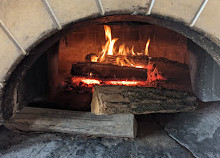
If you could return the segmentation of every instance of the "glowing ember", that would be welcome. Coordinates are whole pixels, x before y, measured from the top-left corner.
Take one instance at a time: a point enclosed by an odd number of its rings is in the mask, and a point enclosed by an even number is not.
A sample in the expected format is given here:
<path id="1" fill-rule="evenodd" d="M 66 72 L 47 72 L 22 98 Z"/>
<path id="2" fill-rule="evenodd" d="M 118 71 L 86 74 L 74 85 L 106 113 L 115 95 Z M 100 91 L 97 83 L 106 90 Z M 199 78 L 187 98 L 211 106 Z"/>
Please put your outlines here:
<path id="1" fill-rule="evenodd" d="M 112 80 L 102 81 L 98 79 L 92 78 L 78 77 L 74 77 L 70 80 L 72 80 L 72 84 L 79 86 L 84 86 L 93 87 L 95 85 L 116 85 L 133 86 L 147 86 L 147 81 L 137 81 L 133 80 L 135 81 L 121 80 Z"/>
<path id="2" fill-rule="evenodd" d="M 95 84 L 93 85 L 97 84 L 100 84 L 101 83 L 100 80 L 94 79 L 82 79 L 82 82 L 86 84 Z"/>
<path id="3" fill-rule="evenodd" d="M 121 85 L 130 86 L 134 86 L 138 85 L 139 81 L 106 81 L 105 84 L 110 85 Z"/>
<path id="4" fill-rule="evenodd" d="M 142 66 L 134 66 L 137 68 L 145 68 Z"/>
<path id="5" fill-rule="evenodd" d="M 96 56 L 91 56 L 91 62 L 97 62 L 98 61 L 98 57 Z"/>

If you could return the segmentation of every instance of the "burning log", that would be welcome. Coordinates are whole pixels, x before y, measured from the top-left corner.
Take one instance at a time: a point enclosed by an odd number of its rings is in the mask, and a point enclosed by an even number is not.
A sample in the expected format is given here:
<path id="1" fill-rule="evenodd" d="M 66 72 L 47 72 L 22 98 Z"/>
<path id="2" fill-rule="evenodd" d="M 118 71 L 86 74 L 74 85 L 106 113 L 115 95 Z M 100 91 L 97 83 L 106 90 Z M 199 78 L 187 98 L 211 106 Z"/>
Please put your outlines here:
<path id="1" fill-rule="evenodd" d="M 105 78 L 112 79 L 123 79 L 132 80 L 137 78 L 140 80 L 147 80 L 147 69 L 142 69 L 131 67 L 114 65 L 112 64 L 107 64 L 92 62 L 78 62 L 72 65 L 71 74 L 75 76 L 93 76 L 93 77 L 105 79 Z"/>
<path id="2" fill-rule="evenodd" d="M 94 91 L 91 105 L 91 109 L 92 113 L 99 115 L 106 114 L 127 113 L 138 114 L 161 113 L 169 113 L 184 112 L 194 110 L 196 107 L 196 97 L 192 96 L 185 92 L 175 90 L 161 89 L 154 88 L 150 87 L 139 87 L 117 86 L 102 86 L 98 85 L 94 87 Z"/>

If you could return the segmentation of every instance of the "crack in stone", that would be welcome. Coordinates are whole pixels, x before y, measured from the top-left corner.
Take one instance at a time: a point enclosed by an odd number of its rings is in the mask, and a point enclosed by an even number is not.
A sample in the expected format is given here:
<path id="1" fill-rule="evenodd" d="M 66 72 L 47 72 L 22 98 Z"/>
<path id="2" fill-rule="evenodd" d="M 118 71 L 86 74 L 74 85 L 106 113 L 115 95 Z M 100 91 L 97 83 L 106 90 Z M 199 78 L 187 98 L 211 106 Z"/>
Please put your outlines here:
<path id="1" fill-rule="evenodd" d="M 174 137 L 171 135 L 169 133 L 160 123 L 159 121 L 158 121 L 154 118 L 152 118 L 159 127 L 164 131 L 165 131 L 165 132 L 167 135 L 169 137 L 181 147 L 185 150 L 190 153 L 190 155 L 194 158 L 199 158 L 195 155 L 194 154 L 194 153 L 180 142 Z"/>
<path id="2" fill-rule="evenodd" d="M 169 137 L 173 140 L 179 145 L 191 154 L 192 157 L 197 158 L 199 158 L 195 155 L 194 155 L 192 151 L 189 150 L 191 149 L 189 149 L 185 146 L 183 145 L 185 144 L 183 144 L 176 139 L 174 138 L 176 137 L 174 137 L 167 132 L 169 131 L 167 131 L 164 129 L 163 129 Z"/>

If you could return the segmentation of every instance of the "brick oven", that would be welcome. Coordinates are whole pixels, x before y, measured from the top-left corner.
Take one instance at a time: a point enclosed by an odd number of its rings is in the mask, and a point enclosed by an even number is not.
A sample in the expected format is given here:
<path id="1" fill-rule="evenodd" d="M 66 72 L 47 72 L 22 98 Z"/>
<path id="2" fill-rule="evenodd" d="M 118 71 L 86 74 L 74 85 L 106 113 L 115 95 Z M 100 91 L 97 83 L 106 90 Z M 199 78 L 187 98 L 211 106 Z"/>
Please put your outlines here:
<path id="1" fill-rule="evenodd" d="M 0 74 L 0 110 L 3 120 L 9 120 L 15 116 L 17 112 L 25 106 L 43 107 L 68 110 L 89 111 L 93 93 L 93 87 L 98 84 L 105 86 L 113 85 L 122 86 L 121 84 L 136 84 L 132 87 L 144 87 L 165 88 L 179 91 L 174 94 L 184 91 L 204 102 L 220 101 L 219 83 L 220 73 L 220 64 L 219 21 L 215 19 L 220 13 L 218 9 L 220 1 L 196 0 L 188 0 L 184 1 L 176 0 L 165 1 L 161 0 L 141 0 L 137 1 L 127 0 L 118 1 L 96 0 L 89 0 L 84 3 L 78 0 L 67 0 L 63 1 L 53 0 L 28 0 L 11 1 L 1 0 L 0 5 L 0 43 L 1 47 L 0 58 L 1 63 Z M 103 114 L 114 114 L 118 112 L 109 112 Z M 180 93 L 181 99 L 187 96 Z M 88 80 L 92 80 L 92 84 L 88 84 Z M 153 74 L 149 74 L 153 67 Z M 111 32 L 109 37 L 106 32 Z M 164 112 L 163 108 L 158 112 Z"/>

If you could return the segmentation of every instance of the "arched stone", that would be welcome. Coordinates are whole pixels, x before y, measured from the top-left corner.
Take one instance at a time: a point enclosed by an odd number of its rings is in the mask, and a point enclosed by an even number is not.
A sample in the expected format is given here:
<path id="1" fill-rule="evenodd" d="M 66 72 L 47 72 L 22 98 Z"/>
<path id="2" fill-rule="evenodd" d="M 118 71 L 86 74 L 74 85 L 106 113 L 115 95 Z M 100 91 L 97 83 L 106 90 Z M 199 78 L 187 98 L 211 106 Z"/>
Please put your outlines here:
<path id="1" fill-rule="evenodd" d="M 54 32 L 58 31 L 57 27 L 52 19 L 50 14 L 43 2 L 43 0 L 1 0 L 0 5 L 0 19 L 25 51 L 28 52 L 35 46 L 48 37 Z M 86 3 L 79 0 L 47 0 L 54 13 L 54 15 L 63 28 L 64 27 L 78 21 L 95 17 L 99 17 L 107 15 L 122 14 L 146 15 L 149 10 L 149 6 L 154 1 L 150 0 L 110 0 L 88 0 Z M 220 6 L 220 2 L 216 1 L 209 1 L 205 7 L 204 10 L 192 28 L 192 30 L 198 31 L 198 37 L 193 40 L 196 42 L 206 50 L 210 49 L 210 53 L 215 60 L 220 64 L 220 54 L 219 50 L 220 42 L 220 29 L 219 31 L 220 21 L 215 19 L 220 16 L 220 11 L 217 10 Z M 185 27 L 190 28 L 189 26 L 198 10 L 201 6 L 202 2 L 201 0 L 187 0 L 183 1 L 179 0 L 171 0 L 167 1 L 163 0 L 155 0 L 151 12 L 154 16 L 148 16 L 154 18 L 155 15 L 165 19 L 172 19 L 174 23 L 182 23 Z M 0 81 L 1 89 L 4 88 L 5 79 L 7 80 L 10 76 L 11 72 L 20 61 L 20 59 L 26 57 L 19 52 L 19 49 L 11 40 L 4 31 L 0 28 L 0 45 L 1 49 L 0 56 L 0 61 L 1 65 L 0 72 Z M 215 44 L 215 47 L 207 48 L 209 46 L 203 46 L 203 44 L 207 42 Z M 197 39 L 205 42 L 197 42 Z M 172 29 L 172 25 L 168 28 Z"/>
<path id="2" fill-rule="evenodd" d="M 6 0 L 2 0 L 0 3 L 0 18 L 5 25 L 15 38 L 25 50 L 27 49 L 36 42 L 40 39 L 47 35 L 47 34 L 55 29 L 54 23 L 53 22 L 47 12 L 41 0 L 9 0 L 11 1 Z"/>
<path id="3" fill-rule="evenodd" d="M 199 29 L 203 31 L 209 35 L 215 42 L 219 44 L 220 36 L 220 20 L 217 19 L 220 17 L 220 11 L 219 9 L 220 5 L 220 1 L 214 0 L 209 0 L 207 4 L 203 11 L 198 19 L 195 24 L 195 28 Z"/>
<path id="4" fill-rule="evenodd" d="M 182 21 L 187 24 L 190 24 L 200 6 L 201 6 L 202 2 L 201 0 L 168 0 L 170 1 L 162 0 L 155 0 L 154 6 L 153 6 L 152 10 L 152 14 L 156 14 L 167 17 L 171 17 L 174 19 L 178 19 L 178 21 Z"/>
<path id="5" fill-rule="evenodd" d="M 120 12 L 125 14 L 126 13 L 135 14 L 139 14 L 146 15 L 148 9 L 150 4 L 150 0 L 119 0 L 110 0 L 112 1 L 106 0 L 101 0 L 101 3 L 103 6 L 104 11 L 108 14 L 109 13 L 120 13 Z"/>
<path id="6" fill-rule="evenodd" d="M 57 0 L 48 0 L 48 1 L 52 8 L 57 18 L 61 25 L 65 25 L 75 21 L 83 19 L 89 17 L 94 16 L 99 14 L 99 10 L 95 0 L 88 0 L 85 2 L 81 0 L 61 0 L 63 1 Z"/>

